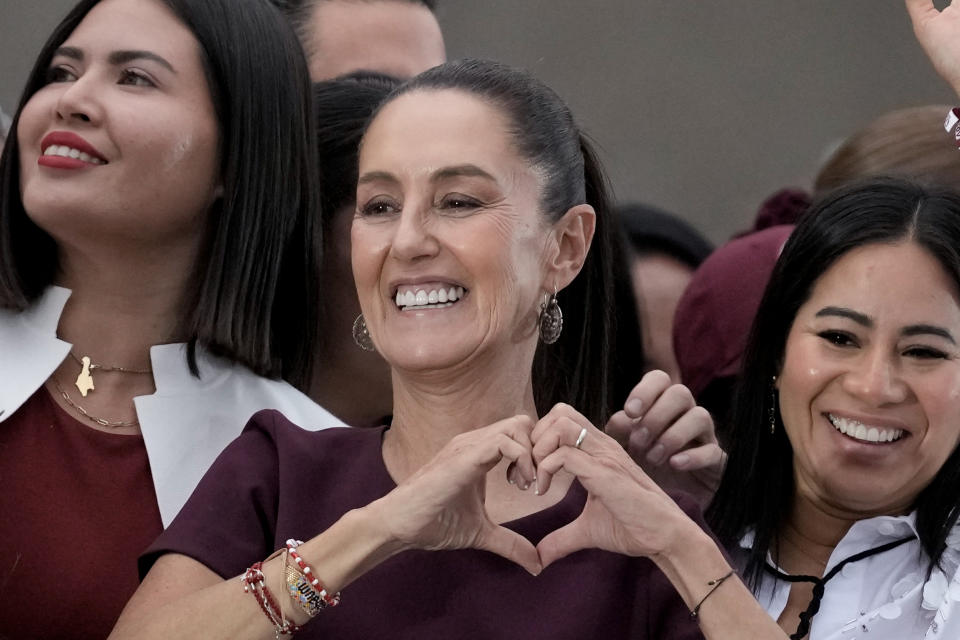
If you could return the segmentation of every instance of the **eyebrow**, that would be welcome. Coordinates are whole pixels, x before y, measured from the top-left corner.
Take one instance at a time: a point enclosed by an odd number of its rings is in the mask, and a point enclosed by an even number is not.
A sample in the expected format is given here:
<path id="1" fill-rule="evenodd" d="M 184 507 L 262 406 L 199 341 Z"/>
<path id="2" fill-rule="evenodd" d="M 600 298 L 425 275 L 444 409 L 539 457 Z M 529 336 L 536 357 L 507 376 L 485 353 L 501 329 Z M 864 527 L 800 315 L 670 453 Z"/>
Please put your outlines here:
<path id="1" fill-rule="evenodd" d="M 906 327 L 902 330 L 901 334 L 905 336 L 930 335 L 938 336 L 943 338 L 955 345 L 956 341 L 949 331 L 943 328 L 931 325 L 921 324 Z"/>
<path id="2" fill-rule="evenodd" d="M 815 313 L 815 317 L 825 317 L 834 316 L 847 318 L 865 327 L 870 328 L 874 326 L 872 319 L 865 315 L 847 308 L 831 306 L 827 306 Z"/>
<path id="3" fill-rule="evenodd" d="M 866 315 L 847 308 L 829 306 L 822 309 L 816 313 L 816 317 L 823 317 L 834 316 L 847 318 L 865 327 L 870 328 L 874 326 L 873 320 Z M 905 327 L 900 331 L 902 336 L 932 335 L 944 338 L 952 344 L 956 344 L 956 340 L 948 330 L 934 325 L 924 324 L 916 324 Z"/>
<path id="4" fill-rule="evenodd" d="M 431 182 L 437 182 L 447 178 L 458 177 L 480 177 L 495 182 L 497 181 L 491 174 L 477 166 L 472 164 L 464 164 L 444 168 L 437 171 L 431 176 Z M 371 171 L 358 178 L 358 185 L 364 184 L 377 181 L 398 182 L 397 178 L 393 175 L 384 171 Z"/>
<path id="5" fill-rule="evenodd" d="M 453 177 L 481 177 L 496 182 L 496 179 L 486 171 L 475 165 L 471 164 L 463 164 L 444 168 L 436 172 L 431 179 L 434 182 Z"/>
<path id="6" fill-rule="evenodd" d="M 395 183 L 399 181 L 391 174 L 384 171 L 373 171 L 362 175 L 358 180 L 358 185 L 379 181 L 385 181 Z"/>
<path id="7" fill-rule="evenodd" d="M 173 73 L 177 73 L 174 67 L 165 59 L 161 56 L 152 52 L 144 50 L 120 50 L 109 53 L 108 61 L 111 65 L 118 66 L 136 60 L 151 60 L 161 65 Z M 81 49 L 74 47 L 60 47 L 54 51 L 54 57 L 65 57 L 79 61 L 83 61 L 85 57 Z"/>

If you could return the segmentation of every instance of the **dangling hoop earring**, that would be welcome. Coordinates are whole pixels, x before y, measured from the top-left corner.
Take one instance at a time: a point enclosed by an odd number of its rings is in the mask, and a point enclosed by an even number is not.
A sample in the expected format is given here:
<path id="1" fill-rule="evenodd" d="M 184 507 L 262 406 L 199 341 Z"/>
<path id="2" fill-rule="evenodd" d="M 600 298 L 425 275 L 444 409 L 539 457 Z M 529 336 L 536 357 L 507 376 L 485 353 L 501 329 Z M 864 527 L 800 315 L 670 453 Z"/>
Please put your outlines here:
<path id="1" fill-rule="evenodd" d="M 777 398 L 776 381 L 778 376 L 774 375 L 772 378 L 770 388 L 770 404 L 768 412 L 768 417 L 770 429 L 770 434 L 773 435 L 776 430 L 776 420 Z"/>
<path id="2" fill-rule="evenodd" d="M 555 286 L 554 294 L 544 294 L 544 301 L 541 303 L 539 315 L 538 329 L 540 339 L 546 344 L 553 344 L 558 340 L 561 334 L 563 326 L 563 316 L 557 300 L 557 291 Z"/>
<path id="3" fill-rule="evenodd" d="M 352 334 L 354 342 L 364 351 L 374 351 L 375 347 L 369 333 L 364 317 L 361 312 L 357 317 L 353 323 Z"/>

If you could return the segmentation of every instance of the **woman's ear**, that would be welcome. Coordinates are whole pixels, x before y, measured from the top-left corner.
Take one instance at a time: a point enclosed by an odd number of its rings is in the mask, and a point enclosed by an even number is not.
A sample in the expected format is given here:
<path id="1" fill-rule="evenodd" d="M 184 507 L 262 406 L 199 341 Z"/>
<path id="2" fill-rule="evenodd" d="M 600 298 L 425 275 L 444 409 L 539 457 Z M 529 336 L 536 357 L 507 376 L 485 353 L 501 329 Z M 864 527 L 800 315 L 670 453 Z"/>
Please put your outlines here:
<path id="1" fill-rule="evenodd" d="M 593 207 L 587 204 L 582 204 L 570 208 L 553 226 L 553 231 L 556 250 L 548 261 L 546 273 L 545 290 L 556 288 L 563 289 L 579 274 L 591 245 L 596 226 L 596 213 Z"/>

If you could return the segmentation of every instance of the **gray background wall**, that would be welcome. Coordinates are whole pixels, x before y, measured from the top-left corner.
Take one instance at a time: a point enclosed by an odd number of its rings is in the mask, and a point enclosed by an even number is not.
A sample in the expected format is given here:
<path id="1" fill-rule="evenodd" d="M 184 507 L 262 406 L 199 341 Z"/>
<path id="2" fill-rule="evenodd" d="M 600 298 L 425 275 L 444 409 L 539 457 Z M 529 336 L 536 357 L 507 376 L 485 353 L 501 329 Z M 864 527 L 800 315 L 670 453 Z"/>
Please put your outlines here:
<path id="1" fill-rule="evenodd" d="M 681 214 L 718 242 L 749 223 L 761 199 L 784 185 L 807 186 L 821 158 L 837 141 L 874 116 L 896 107 L 958 100 L 930 68 L 914 40 L 902 0 L 730 0 L 715 3 L 644 0 L 440 0 L 439 18 L 445 32 L 450 56 L 490 57 L 529 68 L 564 96 L 598 144 L 620 200 L 640 199 Z M 11 114 L 30 64 L 45 37 L 74 0 L 0 0 L 0 105 Z"/>

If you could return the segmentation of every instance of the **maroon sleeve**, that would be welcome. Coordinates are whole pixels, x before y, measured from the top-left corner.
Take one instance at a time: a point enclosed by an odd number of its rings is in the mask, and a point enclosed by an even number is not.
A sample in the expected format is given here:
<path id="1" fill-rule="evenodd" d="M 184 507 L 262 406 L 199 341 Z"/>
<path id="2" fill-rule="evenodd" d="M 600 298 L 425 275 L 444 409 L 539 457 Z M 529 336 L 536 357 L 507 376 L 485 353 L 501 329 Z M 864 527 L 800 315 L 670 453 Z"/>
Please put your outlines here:
<path id="1" fill-rule="evenodd" d="M 172 523 L 138 559 L 141 580 L 160 556 L 169 553 L 179 553 L 197 560 L 225 579 L 241 574 L 254 562 L 261 560 L 272 552 L 273 532 L 276 527 L 278 496 L 278 458 L 275 434 L 277 429 L 291 424 L 277 411 L 259 411 L 250 419 L 240 436 L 221 453 Z"/>

